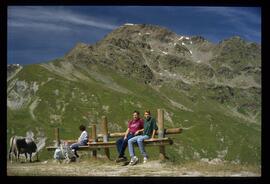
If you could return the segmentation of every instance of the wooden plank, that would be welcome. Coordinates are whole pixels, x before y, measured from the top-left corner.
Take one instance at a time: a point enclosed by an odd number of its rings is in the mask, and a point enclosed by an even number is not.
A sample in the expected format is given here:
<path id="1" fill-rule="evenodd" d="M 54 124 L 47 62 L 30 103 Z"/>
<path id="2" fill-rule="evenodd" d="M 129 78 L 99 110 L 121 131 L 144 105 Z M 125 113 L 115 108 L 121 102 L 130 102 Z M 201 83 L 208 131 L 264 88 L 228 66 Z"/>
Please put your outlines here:
<path id="1" fill-rule="evenodd" d="M 63 140 L 61 141 L 65 142 L 69 145 L 74 144 L 72 143 L 76 143 L 79 141 L 77 140 Z M 103 141 L 101 139 L 94 139 L 90 138 L 89 137 L 88 142 L 95 142 L 94 140 L 96 140 L 97 143 L 99 141 Z M 54 140 L 52 141 L 56 143 L 56 141 Z M 92 133 L 92 135 L 93 135 L 93 134 Z"/>
<path id="2" fill-rule="evenodd" d="M 165 131 L 165 135 L 168 134 L 177 134 L 182 133 L 182 128 L 172 128 L 168 129 L 164 129 Z M 158 134 L 158 130 L 157 133 L 155 134 Z"/>
<path id="3" fill-rule="evenodd" d="M 116 148 L 116 141 L 107 141 L 109 142 L 104 142 L 88 143 L 88 145 L 86 146 L 81 146 L 80 145 L 79 150 L 93 150 L 103 148 Z M 145 146 L 154 146 L 167 145 L 171 145 L 173 144 L 173 140 L 169 138 L 163 138 L 163 139 L 145 140 L 144 143 Z M 49 151 L 54 150 L 58 147 L 54 146 L 49 146 L 45 148 Z M 133 144 L 136 146 L 137 146 L 137 144 Z"/>
<path id="4" fill-rule="evenodd" d="M 169 129 L 164 129 L 165 136 L 167 134 L 178 134 L 182 132 L 182 129 L 180 128 L 171 128 Z M 108 137 L 110 138 L 123 137 L 125 134 L 125 132 L 116 132 L 114 133 L 108 133 Z M 98 138 L 103 138 L 104 135 L 102 134 L 97 134 Z M 155 135 L 158 135 L 159 134 L 159 130 L 158 130 Z"/>
<path id="5" fill-rule="evenodd" d="M 108 135 L 110 138 L 119 137 L 123 137 L 125 134 L 125 132 L 118 132 L 114 133 L 108 133 Z M 98 134 L 98 138 L 103 138 L 103 134 Z"/>
<path id="6" fill-rule="evenodd" d="M 165 134 L 177 134 L 182 132 L 181 128 L 171 128 L 169 129 L 163 129 L 165 130 Z M 121 132 L 109 133 L 108 131 L 108 138 L 114 138 L 121 137 L 125 135 L 125 132 Z M 97 141 L 103 141 L 104 134 L 97 134 L 96 142 Z M 78 141 L 76 140 L 71 139 L 69 140 L 63 140 L 69 144 L 75 143 Z M 54 136 L 59 138 L 59 129 L 55 131 L 55 135 L 57 136 Z M 89 142 L 95 141 L 94 140 L 93 138 L 89 138 Z M 157 136 L 159 132 L 157 130 L 156 134 Z M 93 135 L 93 132 L 92 133 Z"/>

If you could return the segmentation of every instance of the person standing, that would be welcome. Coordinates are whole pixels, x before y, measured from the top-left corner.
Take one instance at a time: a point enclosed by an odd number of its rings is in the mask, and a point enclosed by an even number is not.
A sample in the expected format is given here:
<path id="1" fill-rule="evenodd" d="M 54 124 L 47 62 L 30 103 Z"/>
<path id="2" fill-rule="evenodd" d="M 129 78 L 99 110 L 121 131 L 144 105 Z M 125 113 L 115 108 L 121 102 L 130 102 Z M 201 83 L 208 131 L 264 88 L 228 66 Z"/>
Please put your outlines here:
<path id="1" fill-rule="evenodd" d="M 140 130 L 144 132 L 142 133 L 144 134 L 136 136 L 128 140 L 128 147 L 131 159 L 129 164 L 132 165 L 133 165 L 137 164 L 139 159 L 135 156 L 133 144 L 136 142 L 137 142 L 140 151 L 144 158 L 143 164 L 144 163 L 146 163 L 148 158 L 147 154 L 144 148 L 143 141 L 147 139 L 154 139 L 155 134 L 158 128 L 156 124 L 156 120 L 153 117 L 152 118 L 149 110 L 146 110 L 144 113 L 145 120 L 144 121 L 144 129 Z"/>
<path id="2" fill-rule="evenodd" d="M 124 154 L 125 154 L 125 150 L 127 146 L 128 142 L 129 139 L 139 134 L 143 130 L 144 120 L 140 118 L 140 114 L 138 111 L 134 111 L 133 114 L 133 119 L 128 122 L 128 127 L 125 133 L 124 137 L 121 138 L 117 140 L 116 145 L 117 145 L 118 157 L 116 160 L 117 164 L 118 162 L 127 161 L 127 159 Z"/>

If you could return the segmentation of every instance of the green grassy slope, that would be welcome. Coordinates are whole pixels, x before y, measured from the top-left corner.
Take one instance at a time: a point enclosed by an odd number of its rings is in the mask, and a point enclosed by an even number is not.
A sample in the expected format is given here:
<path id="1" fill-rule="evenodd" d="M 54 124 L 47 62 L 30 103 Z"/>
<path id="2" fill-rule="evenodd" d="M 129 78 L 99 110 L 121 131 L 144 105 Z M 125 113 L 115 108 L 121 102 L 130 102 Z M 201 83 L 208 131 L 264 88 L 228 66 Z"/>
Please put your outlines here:
<path id="1" fill-rule="evenodd" d="M 261 125 L 256 123 L 252 123 L 234 115 L 226 104 L 219 103 L 215 100 L 211 99 L 203 89 L 197 86 L 193 86 L 188 93 L 186 91 L 177 89 L 165 84 L 159 88 L 154 88 L 135 80 L 131 80 L 127 77 L 119 74 L 115 71 L 104 68 L 97 65 L 94 67 L 86 65 L 87 71 L 75 65 L 71 71 L 61 75 L 57 72 L 51 71 L 40 65 L 28 65 L 13 78 L 7 85 L 11 85 L 13 81 L 24 81 L 31 86 L 35 81 L 38 86 L 37 90 L 19 92 L 16 84 L 10 89 L 21 94 L 22 98 L 27 96 L 31 99 L 18 109 L 12 109 L 8 108 L 7 118 L 7 140 L 14 134 L 21 135 L 25 135 L 26 131 L 31 130 L 36 134 L 38 129 L 44 131 L 47 138 L 47 145 L 53 144 L 54 134 L 54 127 L 60 127 L 60 135 L 62 139 L 76 139 L 80 133 L 77 127 L 81 124 L 90 125 L 96 122 L 99 133 L 100 129 L 101 116 L 104 115 L 108 117 L 109 127 L 109 132 L 117 132 L 124 131 L 133 111 L 138 109 L 142 114 L 145 109 L 150 109 L 156 118 L 156 109 L 161 108 L 165 110 L 165 128 L 178 127 L 184 128 L 183 133 L 178 135 L 171 135 L 174 139 L 174 145 L 166 149 L 168 156 L 176 163 L 193 160 L 199 160 L 205 158 L 211 159 L 218 158 L 230 161 L 259 165 L 261 164 L 261 140 L 260 142 Z M 158 148 L 147 148 L 151 158 L 158 158 Z M 41 154 L 41 159 L 45 159 L 53 156 L 44 149 Z M 115 155 L 115 149 L 110 152 Z M 55 65 L 61 67 L 60 63 Z M 83 80 L 83 76 L 88 79 Z"/>

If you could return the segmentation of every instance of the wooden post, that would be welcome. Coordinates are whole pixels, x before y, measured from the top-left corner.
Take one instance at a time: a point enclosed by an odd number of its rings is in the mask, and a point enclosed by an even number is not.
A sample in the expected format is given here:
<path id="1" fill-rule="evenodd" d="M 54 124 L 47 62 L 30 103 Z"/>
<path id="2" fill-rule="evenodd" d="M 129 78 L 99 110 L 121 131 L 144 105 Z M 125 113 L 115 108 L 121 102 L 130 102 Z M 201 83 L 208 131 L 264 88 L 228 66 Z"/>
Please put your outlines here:
<path id="1" fill-rule="evenodd" d="M 56 146 L 59 147 L 60 145 L 60 141 L 59 132 L 59 128 L 55 128 L 55 134 Z"/>
<path id="2" fill-rule="evenodd" d="M 158 123 L 158 138 L 163 138 L 165 137 L 164 130 L 164 111 L 161 109 L 157 109 L 157 113 L 158 115 L 157 119 Z M 165 153 L 165 146 L 159 146 L 159 156 L 161 160 L 165 159 L 166 158 Z"/>
<path id="3" fill-rule="evenodd" d="M 92 135 L 93 143 L 96 143 L 97 141 L 96 126 L 94 123 L 92 126 Z M 92 153 L 93 156 L 96 160 L 97 156 L 97 150 L 93 150 Z"/>
<path id="4" fill-rule="evenodd" d="M 102 124 L 101 122 L 102 128 L 103 138 L 103 142 L 106 142 L 104 143 L 108 142 L 108 136 L 109 138 L 108 133 L 108 127 L 107 118 L 106 116 L 102 116 Z M 110 159 L 110 155 L 109 148 L 104 148 L 105 154 L 108 159 Z"/>

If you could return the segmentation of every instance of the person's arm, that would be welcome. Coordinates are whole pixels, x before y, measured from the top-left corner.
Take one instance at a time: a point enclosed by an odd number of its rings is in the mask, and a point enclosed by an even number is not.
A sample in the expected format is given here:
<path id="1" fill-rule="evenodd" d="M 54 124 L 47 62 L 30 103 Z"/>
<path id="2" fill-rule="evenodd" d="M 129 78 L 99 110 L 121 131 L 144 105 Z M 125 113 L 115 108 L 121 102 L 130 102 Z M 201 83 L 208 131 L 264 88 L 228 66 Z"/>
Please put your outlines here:
<path id="1" fill-rule="evenodd" d="M 139 133 L 144 131 L 144 122 L 141 118 L 140 127 L 142 129 L 140 129 L 135 132 L 135 135 L 141 134 Z"/>
<path id="2" fill-rule="evenodd" d="M 81 132 L 80 136 L 78 138 L 77 142 L 81 142 L 83 134 L 83 132 Z"/>
<path id="3" fill-rule="evenodd" d="M 143 129 L 137 130 L 135 133 L 135 135 L 138 135 L 139 133 L 144 131 L 144 127 Z"/>
<path id="4" fill-rule="evenodd" d="M 155 128 L 152 133 L 152 135 L 150 139 L 150 140 L 154 139 L 155 134 L 157 130 Z"/>
<path id="5" fill-rule="evenodd" d="M 152 135 L 150 139 L 153 140 L 157 130 L 158 130 L 158 127 L 157 127 L 155 119 L 152 120 L 153 126 L 153 130 Z"/>
<path id="6" fill-rule="evenodd" d="M 83 143 L 81 142 L 88 141 L 88 133 L 85 131 L 83 131 L 78 139 L 78 142 Z"/>
<path id="7" fill-rule="evenodd" d="M 129 132 L 129 128 L 128 127 L 125 133 L 124 139 L 127 139 L 127 136 Z"/>

